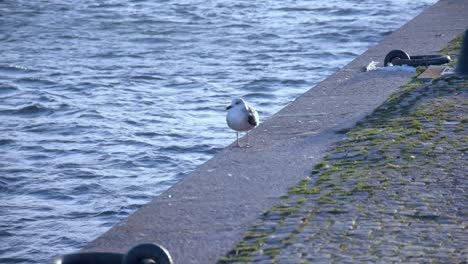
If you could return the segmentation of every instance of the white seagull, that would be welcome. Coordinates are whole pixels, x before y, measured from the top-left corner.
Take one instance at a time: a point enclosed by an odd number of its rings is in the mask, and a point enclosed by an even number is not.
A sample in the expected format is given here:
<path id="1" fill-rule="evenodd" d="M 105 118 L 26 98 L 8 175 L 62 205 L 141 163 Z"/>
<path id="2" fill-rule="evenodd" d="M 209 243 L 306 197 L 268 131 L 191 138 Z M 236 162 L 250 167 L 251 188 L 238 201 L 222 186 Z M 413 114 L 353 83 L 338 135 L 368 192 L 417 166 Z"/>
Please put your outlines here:
<path id="1" fill-rule="evenodd" d="M 254 107 L 250 105 L 241 98 L 234 98 L 231 103 L 226 109 L 228 110 L 226 118 L 227 123 L 230 128 L 236 131 L 237 141 L 237 146 L 240 147 L 239 140 L 239 131 L 247 131 L 247 146 L 248 144 L 248 131 L 256 127 L 259 123 L 259 117 L 257 112 Z"/>

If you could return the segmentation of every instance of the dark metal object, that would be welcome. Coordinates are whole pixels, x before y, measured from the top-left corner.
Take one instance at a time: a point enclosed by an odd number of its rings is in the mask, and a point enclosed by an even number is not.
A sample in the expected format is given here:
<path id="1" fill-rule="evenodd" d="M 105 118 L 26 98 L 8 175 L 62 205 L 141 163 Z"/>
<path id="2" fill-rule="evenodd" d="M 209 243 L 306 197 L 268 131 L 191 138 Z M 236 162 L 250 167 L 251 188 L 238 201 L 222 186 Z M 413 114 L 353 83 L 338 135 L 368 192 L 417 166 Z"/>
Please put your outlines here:
<path id="1" fill-rule="evenodd" d="M 167 250 L 155 244 L 140 244 L 129 250 L 125 256 L 124 256 L 122 264 L 157 264 L 172 264 L 172 260 Z"/>
<path id="2" fill-rule="evenodd" d="M 460 53 L 458 57 L 458 60 L 457 65 L 455 69 L 455 72 L 462 75 L 468 75 L 468 28 L 465 32 L 463 40 L 460 49 Z"/>
<path id="3" fill-rule="evenodd" d="M 89 252 L 68 254 L 57 257 L 52 260 L 52 264 L 174 264 L 171 257 L 166 249 L 156 244 L 141 244 L 132 248 L 125 254 L 106 252 Z"/>
<path id="4" fill-rule="evenodd" d="M 410 56 L 407 52 L 400 50 L 391 50 L 386 56 L 384 60 L 384 66 L 399 65 L 406 65 L 415 67 L 419 66 L 438 65 L 444 64 L 450 62 L 451 60 L 450 56 L 444 55 L 430 55 Z"/>

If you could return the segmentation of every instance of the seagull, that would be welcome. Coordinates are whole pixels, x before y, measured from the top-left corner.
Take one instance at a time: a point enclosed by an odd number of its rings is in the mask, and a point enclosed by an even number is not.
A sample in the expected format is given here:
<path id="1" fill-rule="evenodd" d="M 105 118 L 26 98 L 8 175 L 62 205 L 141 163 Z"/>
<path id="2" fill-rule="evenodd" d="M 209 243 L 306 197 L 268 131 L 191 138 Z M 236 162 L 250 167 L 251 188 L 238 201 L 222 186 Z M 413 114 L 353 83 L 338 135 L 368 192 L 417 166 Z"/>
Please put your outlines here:
<path id="1" fill-rule="evenodd" d="M 230 128 L 236 131 L 237 141 L 237 146 L 241 147 L 239 143 L 239 131 L 247 131 L 247 142 L 248 140 L 248 131 L 258 126 L 259 122 L 259 117 L 257 112 L 254 107 L 250 105 L 241 98 L 234 98 L 231 103 L 226 109 L 228 110 L 226 118 L 227 123 Z"/>

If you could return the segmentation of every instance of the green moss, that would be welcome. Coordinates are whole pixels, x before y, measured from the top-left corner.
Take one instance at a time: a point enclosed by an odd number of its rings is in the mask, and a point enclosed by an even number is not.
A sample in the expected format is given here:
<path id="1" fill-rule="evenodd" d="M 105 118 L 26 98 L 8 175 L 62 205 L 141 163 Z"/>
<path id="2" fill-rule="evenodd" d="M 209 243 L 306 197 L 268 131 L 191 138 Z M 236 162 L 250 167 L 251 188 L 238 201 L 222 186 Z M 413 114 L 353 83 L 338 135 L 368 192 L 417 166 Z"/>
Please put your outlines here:
<path id="1" fill-rule="evenodd" d="M 373 187 L 374 186 L 372 186 L 366 182 L 362 180 L 358 180 L 355 184 L 355 190 L 358 191 L 371 191 Z"/>
<path id="2" fill-rule="evenodd" d="M 356 169 L 353 167 L 348 167 L 350 168 L 346 168 L 344 171 L 340 172 L 340 177 L 343 181 L 347 176 L 349 176 L 356 172 Z"/>
<path id="3" fill-rule="evenodd" d="M 326 171 L 322 172 L 317 180 L 317 182 L 316 184 L 318 185 L 323 182 L 330 180 L 330 175 L 338 170 L 336 166 L 330 166 Z"/>
<path id="4" fill-rule="evenodd" d="M 405 95 L 410 91 L 411 91 L 418 87 L 422 85 L 422 82 L 418 81 L 414 81 L 412 80 L 410 81 L 404 85 L 401 87 L 403 87 L 405 91 Z"/>
<path id="5" fill-rule="evenodd" d="M 331 187 L 334 192 L 337 192 L 342 190 L 342 187 L 338 185 L 334 184 L 331 184 L 326 187 Z"/>
<path id="6" fill-rule="evenodd" d="M 222 258 L 218 259 L 218 263 L 233 263 L 238 262 L 245 263 L 251 261 L 251 257 L 249 256 L 228 256 L 226 257 L 220 257 Z"/>
<path id="7" fill-rule="evenodd" d="M 463 81 L 465 82 L 460 83 L 455 87 L 459 88 L 457 89 L 468 88 L 468 81 Z"/>
<path id="8" fill-rule="evenodd" d="M 434 136 L 440 132 L 439 129 L 429 129 L 431 130 L 426 130 L 421 132 L 420 135 L 419 139 L 425 141 L 427 141 L 433 138 Z"/>
<path id="9" fill-rule="evenodd" d="M 343 214 L 348 212 L 338 208 L 331 208 L 333 209 L 329 209 L 327 212 L 331 214 Z"/>
<path id="10" fill-rule="evenodd" d="M 331 196 L 330 194 L 328 194 L 321 196 L 318 200 L 318 204 L 329 204 L 334 202 L 334 201 Z"/>
<path id="11" fill-rule="evenodd" d="M 351 129 L 349 128 L 346 128 L 338 130 L 335 132 L 338 134 L 344 134 L 348 133 Z"/>
<path id="12" fill-rule="evenodd" d="M 455 132 L 459 132 L 464 131 L 465 128 L 463 123 L 458 123 L 460 124 L 457 124 L 454 130 Z"/>
<path id="13" fill-rule="evenodd" d="M 418 120 L 415 119 L 411 120 L 411 122 L 409 128 L 411 129 L 422 130 L 423 126 L 422 125 Z"/>
<path id="14" fill-rule="evenodd" d="M 368 147 L 367 146 L 363 146 L 359 148 L 359 154 L 363 156 L 367 155 L 368 151 Z"/>
<path id="15" fill-rule="evenodd" d="M 464 36 L 464 32 L 463 32 L 459 34 L 447 44 L 447 46 L 443 48 L 440 52 L 442 54 L 448 55 L 451 56 L 457 54 L 461 46 L 462 40 Z"/>
<path id="16" fill-rule="evenodd" d="M 356 208 L 359 212 L 363 212 L 365 210 L 366 206 L 363 204 L 358 204 L 357 203 Z"/>
<path id="17" fill-rule="evenodd" d="M 324 173 L 322 174 L 321 174 L 317 180 L 317 184 L 319 184 L 326 181 L 330 180 L 330 174 L 326 174 Z"/>
<path id="18" fill-rule="evenodd" d="M 300 181 L 300 183 L 295 186 L 291 188 L 289 192 L 292 194 L 311 194 L 320 192 L 320 188 L 317 186 L 309 186 L 308 184 L 310 180 L 310 177 L 306 177 Z"/>
<path id="19" fill-rule="evenodd" d="M 289 215 L 295 213 L 297 210 L 297 208 L 284 204 L 279 204 L 281 205 L 277 205 L 271 209 L 274 211 L 276 211 L 280 212 L 283 216 L 285 215 Z"/>
<path id="20" fill-rule="evenodd" d="M 314 168 L 316 169 L 320 169 L 326 167 L 327 163 L 325 160 L 322 161 L 316 164 Z"/>
<path id="21" fill-rule="evenodd" d="M 303 196 L 299 198 L 296 200 L 297 205 L 298 204 L 302 204 L 305 203 L 306 199 L 307 198 Z"/>
<path id="22" fill-rule="evenodd" d="M 390 163 L 386 163 L 385 166 L 388 168 L 394 169 L 398 170 L 402 168 L 399 166 L 400 165 Z"/>
<path id="23" fill-rule="evenodd" d="M 416 69 L 416 75 L 418 76 L 423 73 L 423 72 L 427 70 L 427 66 L 417 66 Z"/>
<path id="24" fill-rule="evenodd" d="M 339 247 L 341 251 L 342 252 L 344 253 L 348 251 L 349 245 L 344 243 L 341 243 L 339 246 Z"/>
<path id="25" fill-rule="evenodd" d="M 358 222 L 358 218 L 353 218 L 353 220 L 352 220 L 350 228 L 354 230 L 355 229 L 357 228 Z"/>
<path id="26" fill-rule="evenodd" d="M 294 244 L 294 240 L 292 239 L 284 239 L 280 242 L 284 245 L 287 246 Z"/>
<path id="27" fill-rule="evenodd" d="M 263 254 L 270 256 L 272 258 L 279 254 L 281 251 L 281 249 L 276 247 L 274 248 L 270 248 L 263 250 Z"/>
<path id="28" fill-rule="evenodd" d="M 307 242 L 309 242 L 313 240 L 318 237 L 321 233 L 321 231 L 314 233 L 306 238 L 304 241 Z"/>
<path id="29" fill-rule="evenodd" d="M 265 234 L 260 232 L 256 232 L 250 231 L 252 232 L 248 232 L 244 237 L 246 239 L 258 238 L 262 238 L 265 237 Z"/>
<path id="30" fill-rule="evenodd" d="M 237 243 L 235 248 L 228 253 L 228 256 L 219 260 L 219 262 L 226 263 L 224 262 L 245 261 L 249 261 L 250 259 L 249 254 L 254 251 L 258 249 L 260 247 L 256 244 L 249 244 L 249 243 L 245 241 L 241 241 Z"/>
<path id="31" fill-rule="evenodd" d="M 346 160 L 341 160 L 334 162 L 332 165 L 332 167 L 336 167 L 334 168 L 336 169 L 340 167 L 344 167 L 352 169 L 356 166 L 359 166 L 362 162 L 358 160 L 352 160 L 354 161 Z"/>

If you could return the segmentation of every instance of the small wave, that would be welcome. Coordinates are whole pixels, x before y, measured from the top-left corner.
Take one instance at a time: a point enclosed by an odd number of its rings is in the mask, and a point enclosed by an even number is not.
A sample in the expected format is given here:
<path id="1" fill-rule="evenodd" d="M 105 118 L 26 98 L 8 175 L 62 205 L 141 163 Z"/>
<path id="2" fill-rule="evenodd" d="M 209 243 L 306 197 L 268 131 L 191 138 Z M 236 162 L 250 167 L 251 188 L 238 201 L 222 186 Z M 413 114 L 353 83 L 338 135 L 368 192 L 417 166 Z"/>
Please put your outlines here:
<path id="1" fill-rule="evenodd" d="M 169 87 L 179 89 L 188 89 L 186 90 L 193 89 L 197 89 L 203 87 L 203 84 L 196 81 L 180 81 L 176 80 L 166 85 Z"/>
<path id="2" fill-rule="evenodd" d="M 40 154 L 33 154 L 35 155 L 31 155 L 25 156 L 25 159 L 28 160 L 36 161 L 49 159 L 49 156 Z"/>
<path id="3" fill-rule="evenodd" d="M 229 25 L 224 25 L 223 28 L 238 28 L 245 29 L 250 28 L 253 26 L 249 24 L 227 24 Z"/>
<path id="4" fill-rule="evenodd" d="M 100 120 L 104 120 L 105 118 L 105 117 L 99 114 L 87 113 L 83 114 L 82 114 L 78 116 L 78 118 L 91 119 Z"/>
<path id="5" fill-rule="evenodd" d="M 0 191 L 3 193 L 5 193 L 9 191 L 8 184 L 7 182 L 3 181 L 0 180 Z M 1 233 L 0 231 L 0 235 L 1 237 Z"/>
<path id="6" fill-rule="evenodd" d="M 149 143 L 141 141 L 129 139 L 127 140 L 119 140 L 115 142 L 115 144 L 120 145 L 131 146 L 148 147 L 153 147 L 153 145 Z M 112 145 L 114 144 L 110 144 L 108 145 Z"/>
<path id="7" fill-rule="evenodd" d="M 160 136 L 164 136 L 164 134 L 152 132 L 138 132 L 134 134 L 136 135 L 135 136 L 143 137 L 152 138 Z"/>
<path id="8" fill-rule="evenodd" d="M 103 59 L 108 58 L 115 58 L 121 56 L 119 55 L 115 52 L 111 51 L 107 52 L 102 52 L 94 54 L 89 56 L 89 58 L 99 58 Z"/>
<path id="9" fill-rule="evenodd" d="M 144 37 L 142 38 L 133 38 L 129 40 L 129 41 L 133 43 L 144 44 L 170 44 L 171 42 L 171 40 L 167 38 L 149 37 Z"/>
<path id="10" fill-rule="evenodd" d="M 201 20 L 205 19 L 204 17 L 197 14 L 188 10 L 186 7 L 179 7 L 181 8 L 176 8 L 175 11 L 179 14 L 183 16 L 191 19 L 192 20 Z"/>
<path id="11" fill-rule="evenodd" d="M 100 84 L 96 83 L 90 82 L 84 81 L 86 82 L 81 82 L 72 87 L 68 87 L 72 90 L 92 89 L 94 89 L 100 86 L 98 85 Z"/>
<path id="12" fill-rule="evenodd" d="M 177 27 L 173 27 L 175 28 L 171 28 L 163 29 L 165 28 L 149 29 L 140 32 L 142 35 L 147 36 L 162 36 L 166 37 L 170 35 L 173 36 L 186 36 L 193 33 L 192 32 L 192 31 L 184 29 L 183 29 Z"/>
<path id="13" fill-rule="evenodd" d="M 284 7 L 282 8 L 278 8 L 274 10 L 278 11 L 293 12 L 323 12 L 328 11 L 331 9 L 326 7 L 321 8 L 317 8 L 299 7 Z"/>
<path id="14" fill-rule="evenodd" d="M 279 39 L 280 37 L 281 36 L 272 33 L 268 33 L 262 32 L 263 33 L 259 33 L 248 35 L 247 38 L 253 40 L 266 40 Z"/>
<path id="15" fill-rule="evenodd" d="M 256 92 L 254 93 L 270 92 L 278 88 L 278 87 L 287 86 L 294 86 L 307 84 L 308 83 L 304 80 L 298 79 L 288 79 L 268 78 L 262 78 L 250 82 L 244 85 L 243 88 L 244 90 L 251 91 Z"/>
<path id="16" fill-rule="evenodd" d="M 130 76 L 130 79 L 139 80 L 165 80 L 167 79 L 161 76 L 149 75 L 136 75 L 134 76 Z"/>
<path id="17" fill-rule="evenodd" d="M 154 164 L 163 164 L 168 165 L 166 164 L 171 164 L 175 163 L 175 160 L 172 158 L 168 156 L 162 155 L 156 155 L 158 156 L 145 157 L 139 158 L 135 160 L 136 164 L 142 165 L 140 164 L 146 164 L 146 166 L 150 165 L 155 166 Z"/>
<path id="18" fill-rule="evenodd" d="M 173 145 L 160 148 L 161 151 L 163 152 L 184 153 L 198 153 L 209 154 L 213 154 L 217 152 L 217 149 L 212 146 L 213 145 L 202 144 L 198 144 L 186 147 L 188 146 Z"/>
<path id="19" fill-rule="evenodd" d="M 262 53 L 261 54 L 257 54 L 253 57 L 260 60 L 272 60 L 276 58 L 274 56 Z"/>
<path id="20" fill-rule="evenodd" d="M 274 99 L 277 97 L 273 94 L 269 93 L 257 93 L 253 92 L 255 93 L 249 93 L 243 96 L 243 98 L 248 99 Z"/>
<path id="21" fill-rule="evenodd" d="M 285 80 L 281 80 L 281 84 L 290 86 L 297 85 L 303 85 L 308 83 L 304 80 L 300 79 L 283 79 Z"/>
<path id="22" fill-rule="evenodd" d="M 144 25 L 146 26 L 151 25 L 156 26 L 160 25 L 164 25 L 166 26 L 171 24 L 176 25 L 182 24 L 180 23 L 182 22 L 168 20 L 164 20 L 148 19 L 142 19 L 139 17 L 135 17 L 136 19 L 128 21 L 127 20 L 127 24 Z"/>
<path id="23" fill-rule="evenodd" d="M 390 31 L 385 31 L 379 34 L 382 36 L 386 36 L 391 34 L 395 31 L 392 30 L 388 30 Z"/>
<path id="24" fill-rule="evenodd" d="M 88 8 L 114 8 L 125 7 L 125 5 L 124 4 L 116 3 L 93 3 L 95 4 L 90 4 L 89 3 Z"/>
<path id="25" fill-rule="evenodd" d="M 56 85 L 57 83 L 53 81 L 38 78 L 30 77 L 24 77 L 26 78 L 21 78 L 16 80 L 15 82 L 19 84 L 40 85 Z"/>
<path id="26" fill-rule="evenodd" d="M 115 211 L 107 210 L 105 211 L 99 212 L 94 214 L 95 217 L 104 217 L 106 218 L 110 216 L 115 216 L 121 213 L 119 211 Z"/>
<path id="27" fill-rule="evenodd" d="M 266 92 L 268 91 L 272 91 L 273 89 L 269 87 L 273 86 L 279 82 L 279 79 L 275 78 L 260 78 L 262 79 L 257 79 L 249 82 L 242 87 L 243 90 L 260 92 L 262 91 Z"/>
<path id="28" fill-rule="evenodd" d="M 66 169 L 62 171 L 62 175 L 67 175 L 72 178 L 77 179 L 88 180 L 95 179 L 99 177 L 99 175 L 91 171 L 85 171 L 79 168 L 83 166 L 82 164 L 66 163 L 65 163 L 55 166 L 60 169 Z"/>
<path id="29" fill-rule="evenodd" d="M 333 40 L 345 40 L 349 39 L 349 36 L 343 33 L 337 32 L 324 32 L 326 33 L 321 33 L 313 35 L 312 37 L 315 39 Z"/>
<path id="30" fill-rule="evenodd" d="M 350 57 L 357 57 L 359 54 L 353 52 L 347 51 L 345 52 L 341 52 L 337 54 L 345 56 Z"/>
<path id="31" fill-rule="evenodd" d="M 0 231 L 0 237 L 9 237 L 14 236 L 14 234 L 10 232 L 6 231 Z"/>
<path id="32" fill-rule="evenodd" d="M 16 141 L 9 139 L 0 139 L 0 146 L 5 145 L 12 144 Z"/>
<path id="33" fill-rule="evenodd" d="M 357 15 L 359 12 L 359 10 L 351 8 L 341 8 L 333 12 L 332 13 L 332 14 L 340 16 Z"/>
<path id="34" fill-rule="evenodd" d="M 99 184 L 95 183 L 91 183 L 87 184 L 83 184 L 75 187 L 71 190 L 72 194 L 76 194 L 80 195 L 84 193 L 94 193 L 97 191 L 101 192 L 105 189 Z"/>
<path id="35" fill-rule="evenodd" d="M 45 114 L 49 114 L 53 112 L 53 109 L 45 107 L 40 104 L 35 104 L 31 105 L 25 106 L 24 107 L 17 109 L 6 109 L 0 110 L 0 114 L 7 115 L 31 116 L 41 115 Z"/>
<path id="36" fill-rule="evenodd" d="M 55 188 L 47 188 L 43 189 L 37 190 L 30 192 L 31 195 L 39 196 L 47 199 L 58 200 L 74 200 L 74 199 L 71 195 L 62 193 L 65 191 L 63 189 Z"/>
<path id="37" fill-rule="evenodd" d="M 1 65 L 0 63 L 0 72 L 9 73 L 29 73 L 36 72 L 36 70 L 23 66 L 11 64 L 7 65 Z"/>
<path id="38" fill-rule="evenodd" d="M 237 3 L 233 5 L 231 5 L 233 6 L 229 8 L 232 10 L 241 9 L 247 9 L 256 8 L 257 6 L 255 5 L 255 1 L 253 1 L 247 4 L 248 3 Z"/>
<path id="39" fill-rule="evenodd" d="M 138 126 L 140 127 L 145 125 L 142 123 L 138 123 L 140 122 L 133 120 L 128 119 L 124 120 L 125 123 L 133 126 Z"/>
<path id="40" fill-rule="evenodd" d="M 76 163 L 71 163 L 67 162 L 69 163 L 61 163 L 56 165 L 55 168 L 58 169 L 62 170 L 63 169 L 73 169 L 80 168 L 80 165 Z M 77 176 L 79 175 L 74 175 Z"/>
<path id="41" fill-rule="evenodd" d="M 201 111 L 205 112 L 212 111 L 218 112 L 216 111 L 220 109 L 217 109 L 211 106 L 199 106 L 193 109 L 196 111 Z"/>
<path id="42" fill-rule="evenodd" d="M 27 106 L 21 108 L 17 110 L 15 110 L 15 114 L 24 115 L 33 115 L 40 114 L 49 113 L 53 112 L 53 110 L 44 106 L 40 104 L 35 104 Z"/>
<path id="43" fill-rule="evenodd" d="M 17 87 L 8 85 L 1 85 L 0 88 L 0 94 L 7 94 L 15 92 L 20 90 Z"/>

